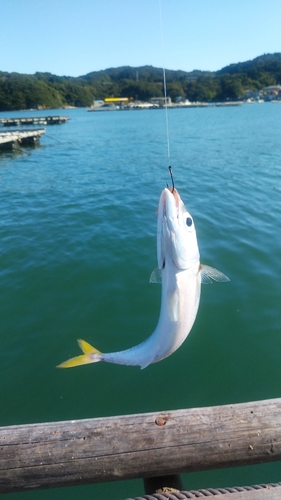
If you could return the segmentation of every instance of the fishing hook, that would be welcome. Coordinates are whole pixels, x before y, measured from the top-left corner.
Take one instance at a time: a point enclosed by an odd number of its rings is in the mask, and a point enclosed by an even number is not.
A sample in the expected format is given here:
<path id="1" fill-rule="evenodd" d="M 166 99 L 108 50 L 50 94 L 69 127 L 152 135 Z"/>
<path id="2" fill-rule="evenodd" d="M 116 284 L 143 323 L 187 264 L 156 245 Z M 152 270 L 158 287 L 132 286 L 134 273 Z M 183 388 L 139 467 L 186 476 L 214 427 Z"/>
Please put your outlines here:
<path id="1" fill-rule="evenodd" d="M 172 170 L 172 167 L 170 166 L 168 167 L 172 183 L 172 192 L 174 192 L 175 187 L 174 182 Z"/>

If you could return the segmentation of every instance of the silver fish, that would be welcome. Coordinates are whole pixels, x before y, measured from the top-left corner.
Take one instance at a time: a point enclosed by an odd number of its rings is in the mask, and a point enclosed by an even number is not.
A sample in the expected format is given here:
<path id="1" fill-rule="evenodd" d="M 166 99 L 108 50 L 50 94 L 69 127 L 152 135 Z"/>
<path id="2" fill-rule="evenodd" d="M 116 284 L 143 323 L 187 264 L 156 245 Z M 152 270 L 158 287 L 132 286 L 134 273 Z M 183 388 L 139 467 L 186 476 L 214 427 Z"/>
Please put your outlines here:
<path id="1" fill-rule="evenodd" d="M 156 328 L 149 338 L 143 342 L 131 348 L 122 351 L 109 353 L 102 353 L 83 340 L 79 339 L 78 343 L 84 354 L 73 358 L 58 365 L 59 368 L 67 368 L 101 361 L 125 365 L 136 365 L 144 368 L 169 356 L 179 348 L 186 338 L 190 331 L 196 318 L 200 299 L 201 283 L 207 283 L 213 281 L 229 281 L 228 277 L 216 269 L 200 264 L 200 257 L 193 218 L 186 209 L 177 190 L 173 188 L 165 188 L 161 194 L 158 207 L 157 226 L 157 254 L 158 266 L 151 275 L 150 282 L 162 282 L 162 290 L 160 316 Z"/>

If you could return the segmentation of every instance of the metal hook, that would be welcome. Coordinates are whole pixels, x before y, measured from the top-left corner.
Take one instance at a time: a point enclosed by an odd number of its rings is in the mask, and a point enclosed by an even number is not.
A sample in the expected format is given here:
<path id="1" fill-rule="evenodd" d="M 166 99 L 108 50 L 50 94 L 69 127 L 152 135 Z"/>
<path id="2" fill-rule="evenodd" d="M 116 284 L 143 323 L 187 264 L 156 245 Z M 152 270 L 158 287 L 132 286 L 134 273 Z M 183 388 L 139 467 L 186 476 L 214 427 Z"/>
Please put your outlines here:
<path id="1" fill-rule="evenodd" d="M 174 180 L 173 178 L 172 167 L 170 166 L 168 167 L 172 183 L 172 191 L 173 193 L 175 188 L 174 184 Z"/>

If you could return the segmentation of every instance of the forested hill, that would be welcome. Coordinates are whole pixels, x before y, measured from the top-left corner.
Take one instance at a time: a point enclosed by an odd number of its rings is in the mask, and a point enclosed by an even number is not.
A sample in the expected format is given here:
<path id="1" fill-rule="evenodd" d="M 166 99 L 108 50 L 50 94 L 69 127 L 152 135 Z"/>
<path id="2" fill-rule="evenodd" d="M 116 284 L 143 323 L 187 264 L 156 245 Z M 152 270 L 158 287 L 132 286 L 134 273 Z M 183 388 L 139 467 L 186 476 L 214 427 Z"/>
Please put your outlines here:
<path id="1" fill-rule="evenodd" d="M 15 73 L 0 72 L 0 111 L 15 110 L 35 108 L 60 108 L 66 106 L 90 106 L 95 99 L 103 99 L 110 96 L 130 97 L 136 99 L 145 101 L 153 97 L 163 96 L 163 69 L 150 66 L 142 67 L 126 67 L 112 68 L 101 71 L 96 71 L 80 77 L 62 77 L 47 73 L 37 73 L 30 75 Z M 207 72 L 196 70 L 190 72 L 166 70 L 167 94 L 174 100 L 180 96 L 191 101 L 201 101 L 205 102 L 231 100 L 242 98 L 246 90 L 260 90 L 264 86 L 281 84 L 281 53 L 261 55 L 253 60 L 227 66 L 216 72 Z"/>

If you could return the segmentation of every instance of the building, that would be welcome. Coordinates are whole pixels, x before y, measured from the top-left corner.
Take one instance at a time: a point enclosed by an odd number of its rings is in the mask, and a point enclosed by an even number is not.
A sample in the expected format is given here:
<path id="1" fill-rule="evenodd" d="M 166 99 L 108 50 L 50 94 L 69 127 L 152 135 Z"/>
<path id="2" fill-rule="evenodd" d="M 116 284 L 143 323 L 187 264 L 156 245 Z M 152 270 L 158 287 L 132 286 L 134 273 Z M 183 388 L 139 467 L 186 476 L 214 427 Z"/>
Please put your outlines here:
<path id="1" fill-rule="evenodd" d="M 157 105 L 161 107 L 164 107 L 165 105 L 169 106 L 173 103 L 172 102 L 170 97 L 153 97 L 155 98 L 151 98 L 150 101 L 152 104 Z"/>
<path id="2" fill-rule="evenodd" d="M 281 85 L 272 85 L 264 88 L 262 90 L 263 99 L 267 101 L 276 100 L 276 99 L 279 100 L 281 99 Z"/>

